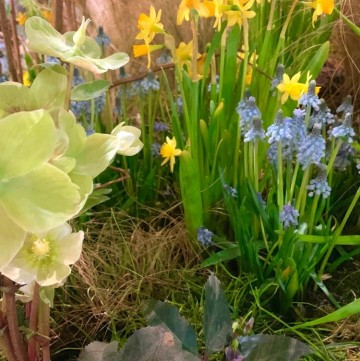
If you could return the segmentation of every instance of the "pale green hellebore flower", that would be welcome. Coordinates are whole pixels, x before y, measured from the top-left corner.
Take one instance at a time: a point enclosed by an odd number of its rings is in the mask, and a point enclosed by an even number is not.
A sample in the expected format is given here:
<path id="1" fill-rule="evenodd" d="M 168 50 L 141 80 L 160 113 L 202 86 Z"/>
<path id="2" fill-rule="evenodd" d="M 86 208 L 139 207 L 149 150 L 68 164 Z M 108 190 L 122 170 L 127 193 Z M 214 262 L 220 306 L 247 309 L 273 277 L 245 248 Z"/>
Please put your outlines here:
<path id="1" fill-rule="evenodd" d="M 73 217 L 80 211 L 81 203 L 80 190 L 78 185 L 74 183 L 68 175 L 48 162 L 53 155 L 58 133 L 50 114 L 43 109 L 30 112 L 19 112 L 0 119 L 0 182 L 0 268 L 6 266 L 22 246 L 27 232 L 36 233 L 46 231 L 62 224 Z"/>
<path id="2" fill-rule="evenodd" d="M 124 126 L 124 121 L 114 128 L 111 134 L 117 137 L 119 141 L 119 146 L 117 152 L 118 154 L 128 156 L 132 156 L 140 152 L 143 147 L 143 143 L 139 140 L 141 133 L 140 129 L 132 126 Z"/>
<path id="3" fill-rule="evenodd" d="M 13 281 L 19 284 L 29 284 L 35 280 L 41 286 L 52 286 L 57 285 L 65 280 L 70 275 L 71 271 L 70 265 L 74 264 L 80 257 L 82 249 L 82 244 L 85 234 L 81 231 L 73 233 L 70 225 L 66 223 L 44 233 L 31 234 L 27 234 L 25 241 L 23 246 L 10 263 L 5 267 L 0 269 L 1 273 Z"/>
<path id="4" fill-rule="evenodd" d="M 60 58 L 62 61 L 70 63 L 82 68 L 92 71 L 93 73 L 100 74 L 110 70 L 115 70 L 123 66 L 128 63 L 129 57 L 126 53 L 118 52 L 100 60 L 101 50 L 95 40 L 85 35 L 87 25 L 89 21 L 83 18 L 82 24 L 77 32 L 68 32 L 63 35 L 54 29 L 48 22 L 41 18 L 33 16 L 29 18 L 25 24 L 25 30 L 29 43 L 29 47 L 32 51 Z"/>
<path id="5" fill-rule="evenodd" d="M 20 111 L 30 111 L 40 109 L 45 109 L 49 111 L 54 118 L 62 107 L 63 109 L 67 83 L 67 77 L 65 73 L 61 73 L 50 69 L 43 69 L 37 76 L 30 88 L 19 83 L 13 82 L 5 82 L 0 84 L 0 118 Z"/>

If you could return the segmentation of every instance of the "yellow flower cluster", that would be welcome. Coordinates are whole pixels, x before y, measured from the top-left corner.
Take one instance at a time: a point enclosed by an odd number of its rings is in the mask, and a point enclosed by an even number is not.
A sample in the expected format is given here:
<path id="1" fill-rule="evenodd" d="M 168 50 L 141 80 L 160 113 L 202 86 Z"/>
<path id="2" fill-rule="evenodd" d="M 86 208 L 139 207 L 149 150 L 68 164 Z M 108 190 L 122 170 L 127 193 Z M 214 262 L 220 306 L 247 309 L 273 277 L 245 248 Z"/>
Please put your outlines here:
<path id="1" fill-rule="evenodd" d="M 152 5 L 150 8 L 150 14 L 148 15 L 141 13 L 138 19 L 138 27 L 140 31 L 135 38 L 138 40 L 143 40 L 145 44 L 138 45 L 134 45 L 133 52 L 135 57 L 139 57 L 144 55 L 148 55 L 148 69 L 150 66 L 150 54 L 152 51 L 160 49 L 164 47 L 163 45 L 150 45 L 150 42 L 154 39 L 156 34 L 164 33 L 163 25 L 160 21 L 161 17 L 161 10 L 159 10 L 157 14 L 155 9 Z"/>
<path id="2" fill-rule="evenodd" d="M 185 18 L 188 22 L 190 11 L 195 9 L 200 17 L 214 17 L 215 19 L 214 27 L 220 30 L 222 21 L 227 19 L 227 26 L 231 27 L 236 24 L 243 25 L 244 20 L 252 18 L 257 14 L 254 11 L 250 10 L 253 5 L 255 0 L 202 0 L 182 0 L 181 4 L 180 4 L 177 16 L 177 23 L 178 25 L 182 23 Z"/>
<path id="3" fill-rule="evenodd" d="M 38 9 L 34 9 L 37 11 L 33 11 L 30 15 L 26 12 L 18 12 L 16 18 L 18 25 L 23 26 L 28 18 L 31 16 L 37 16 L 41 17 L 47 21 L 50 22 L 52 22 L 53 16 L 52 12 L 50 10 L 46 9 L 41 9 L 43 10 Z"/>

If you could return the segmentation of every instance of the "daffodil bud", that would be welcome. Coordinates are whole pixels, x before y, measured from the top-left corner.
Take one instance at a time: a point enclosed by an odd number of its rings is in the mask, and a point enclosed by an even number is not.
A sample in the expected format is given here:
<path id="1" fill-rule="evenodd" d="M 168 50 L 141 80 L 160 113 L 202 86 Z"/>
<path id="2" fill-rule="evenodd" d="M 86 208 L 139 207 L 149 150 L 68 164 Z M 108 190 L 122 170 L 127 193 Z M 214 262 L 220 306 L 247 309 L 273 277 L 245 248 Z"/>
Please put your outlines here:
<path id="1" fill-rule="evenodd" d="M 92 20 L 88 19 L 85 22 L 85 17 L 83 17 L 82 20 L 82 22 L 79 28 L 75 33 L 73 37 L 73 40 L 76 47 L 80 47 L 85 41 L 86 37 L 86 32 L 88 24 Z"/>

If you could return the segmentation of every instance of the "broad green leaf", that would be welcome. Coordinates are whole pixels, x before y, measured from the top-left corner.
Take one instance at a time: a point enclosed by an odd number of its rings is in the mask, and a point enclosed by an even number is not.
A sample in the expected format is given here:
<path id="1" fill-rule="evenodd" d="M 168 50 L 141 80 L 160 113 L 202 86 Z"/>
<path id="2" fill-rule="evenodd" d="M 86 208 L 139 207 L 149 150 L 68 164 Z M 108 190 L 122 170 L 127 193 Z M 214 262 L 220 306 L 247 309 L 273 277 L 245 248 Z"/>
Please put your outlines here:
<path id="1" fill-rule="evenodd" d="M 71 100 L 78 101 L 83 101 L 90 100 L 96 98 L 100 96 L 108 90 L 111 84 L 109 81 L 105 80 L 93 80 L 95 81 L 80 84 L 74 87 L 71 92 Z"/>
<path id="2" fill-rule="evenodd" d="M 0 220 L 1 218 L 0 227 L 0 242 L 1 246 L 0 259 L 0 271 L 1 273 L 1 268 L 5 267 L 14 257 L 23 245 L 26 236 L 26 232 L 13 222 L 11 218 L 7 214 L 4 208 L 0 205 Z"/>
<path id="3" fill-rule="evenodd" d="M 239 246 L 235 244 L 234 243 L 233 247 L 230 247 L 213 254 L 201 263 L 200 267 L 203 268 L 207 267 L 228 261 L 229 261 L 238 257 L 240 257 L 241 254 Z"/>
<path id="4" fill-rule="evenodd" d="M 86 346 L 79 356 L 78 361 L 120 361 L 119 354 L 117 350 L 118 344 L 115 340 L 110 343 L 102 342 L 95 341 Z"/>
<path id="5" fill-rule="evenodd" d="M 56 139 L 56 129 L 53 121 L 49 113 L 43 110 L 36 110 L 38 111 L 14 113 L 0 120 L 0 150 L 0 179 L 8 179 L 21 176 L 38 167 L 45 163 L 51 156 L 53 152 Z M 0 195 L 2 188 L 0 184 Z"/>
<path id="6" fill-rule="evenodd" d="M 34 103 L 34 109 L 39 109 L 43 108 L 49 111 L 57 110 L 62 109 L 64 105 L 66 89 L 67 85 L 67 78 L 66 74 L 61 73 L 54 71 L 50 69 L 43 69 L 36 77 L 30 89 L 32 100 L 33 105 Z"/>
<path id="7" fill-rule="evenodd" d="M 33 110 L 30 93 L 30 89 L 22 84 L 13 82 L 5 82 L 0 84 L 0 118 L 16 112 L 29 110 Z"/>
<path id="8" fill-rule="evenodd" d="M 85 130 L 81 125 L 76 122 L 75 116 L 71 113 L 64 110 L 60 110 L 58 118 L 59 128 L 64 131 L 67 135 L 69 139 L 69 144 L 67 149 L 64 155 L 70 157 L 75 157 L 81 152 L 85 145 L 87 139 Z"/>
<path id="9" fill-rule="evenodd" d="M 70 219 L 79 212 L 80 196 L 78 186 L 72 183 L 70 178 L 59 169 L 49 164 L 44 164 L 26 175 L 12 179 L 8 182 L 1 185 L 0 196 L 0 202 L 4 207 L 6 211 L 13 221 L 26 231 L 36 233 L 43 232 L 56 227 Z"/>
<path id="10" fill-rule="evenodd" d="M 180 185 L 183 204 L 187 228 L 194 236 L 196 233 L 198 228 L 203 225 L 202 202 L 201 196 L 199 171 L 190 153 L 186 151 L 182 151 L 180 158 Z"/>
<path id="11" fill-rule="evenodd" d="M 323 43 L 314 55 L 310 60 L 308 66 L 302 71 L 302 75 L 300 79 L 301 82 L 305 82 L 308 71 L 312 75 L 312 79 L 316 79 L 328 58 L 329 53 L 330 45 L 329 41 L 325 41 L 327 42 Z"/>
<path id="12" fill-rule="evenodd" d="M 189 351 L 196 355 L 198 354 L 196 338 L 196 334 L 194 329 L 179 313 L 176 307 L 167 303 L 158 301 L 152 301 L 154 300 L 148 302 L 144 311 L 144 315 L 146 319 L 150 326 L 161 326 L 167 329 L 173 333 L 181 342 L 184 348 Z"/>
<path id="13" fill-rule="evenodd" d="M 74 173 L 77 173 L 90 176 L 94 178 L 106 169 L 112 161 L 115 156 L 118 149 L 119 142 L 116 136 L 105 134 L 95 133 L 87 137 L 85 146 L 82 150 L 76 157 L 77 164 L 74 169 Z"/>
<path id="14" fill-rule="evenodd" d="M 295 328 L 301 328 L 310 327 L 322 324 L 324 323 L 335 322 L 342 320 L 356 314 L 360 314 L 360 299 L 358 299 L 325 316 L 305 323 L 294 326 L 292 327 Z"/>
<path id="15" fill-rule="evenodd" d="M 130 337 L 120 353 L 119 361 L 170 361 L 201 361 L 198 357 L 187 351 L 183 350 L 181 342 L 170 332 L 161 327 L 157 326 L 155 327 L 148 327 L 135 331 L 133 335 Z"/>
<path id="16" fill-rule="evenodd" d="M 226 344 L 231 341 L 232 331 L 232 325 L 229 307 L 219 281 L 212 273 L 205 284 L 205 300 L 204 323 L 204 327 L 205 347 L 208 354 L 223 350 Z"/>
<path id="17" fill-rule="evenodd" d="M 309 346 L 293 338 L 282 336 L 274 335 L 256 334 L 258 335 L 239 337 L 239 342 L 242 354 L 246 361 L 296 361 L 304 356 L 313 353 Z"/>
<path id="18" fill-rule="evenodd" d="M 107 194 L 111 193 L 112 190 L 108 188 L 103 188 L 99 189 L 95 189 L 89 196 L 86 201 L 85 205 L 83 206 L 79 215 L 84 213 L 95 206 L 104 202 L 110 199 L 107 195 Z"/>

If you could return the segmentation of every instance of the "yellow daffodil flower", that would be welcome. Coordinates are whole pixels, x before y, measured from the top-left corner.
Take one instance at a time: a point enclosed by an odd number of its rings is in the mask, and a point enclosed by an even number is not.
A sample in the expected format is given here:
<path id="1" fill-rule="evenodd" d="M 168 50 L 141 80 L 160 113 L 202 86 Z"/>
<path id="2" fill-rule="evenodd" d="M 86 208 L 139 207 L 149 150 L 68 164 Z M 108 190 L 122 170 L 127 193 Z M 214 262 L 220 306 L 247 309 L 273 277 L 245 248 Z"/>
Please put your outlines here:
<path id="1" fill-rule="evenodd" d="M 211 1 L 205 0 L 204 5 L 208 8 L 210 15 L 215 17 L 214 29 L 215 27 L 219 31 L 220 31 L 222 19 L 225 10 L 230 10 L 232 6 L 227 6 L 226 1 L 227 0 L 215 0 Z"/>
<path id="2" fill-rule="evenodd" d="M 206 17 L 210 16 L 210 14 L 207 6 L 200 0 L 182 0 L 179 6 L 178 12 L 177 15 L 177 25 L 181 25 L 184 20 L 189 21 L 190 12 L 192 9 L 197 11 L 200 17 Z"/>
<path id="3" fill-rule="evenodd" d="M 312 18 L 313 27 L 315 22 L 316 22 L 318 17 L 324 14 L 331 15 L 335 7 L 334 0 L 317 0 L 309 2 L 304 2 L 305 6 L 315 9 Z"/>
<path id="4" fill-rule="evenodd" d="M 23 72 L 23 83 L 25 86 L 30 87 L 31 83 L 30 79 L 29 78 L 29 73 L 30 72 L 27 71 Z"/>
<path id="5" fill-rule="evenodd" d="M 234 0 L 234 4 L 232 4 L 238 6 L 238 10 L 232 10 L 226 11 L 224 12 L 227 18 L 228 22 L 227 26 L 230 27 L 236 24 L 237 23 L 240 27 L 243 23 L 244 19 L 250 19 L 256 16 L 256 12 L 249 9 L 254 5 L 254 0 Z"/>
<path id="6" fill-rule="evenodd" d="M 150 44 L 146 42 L 143 44 L 137 45 L 133 45 L 133 53 L 134 57 L 139 57 L 147 55 L 148 57 L 148 62 L 147 67 L 150 68 L 151 62 L 150 53 L 157 50 L 164 48 L 164 46 L 163 44 L 155 45 L 150 45 Z"/>
<path id="7" fill-rule="evenodd" d="M 42 10 L 41 13 L 42 18 L 43 18 L 47 21 L 51 23 L 53 19 L 53 15 L 51 11 L 46 9 L 44 10 Z"/>
<path id="8" fill-rule="evenodd" d="M 188 44 L 181 42 L 178 47 L 175 51 L 176 56 L 175 57 L 175 61 L 178 65 L 180 69 L 185 65 L 187 65 L 188 70 L 191 69 L 191 64 L 193 53 L 193 41 L 191 40 Z"/>
<path id="9" fill-rule="evenodd" d="M 301 77 L 301 72 L 296 73 L 290 80 L 290 77 L 285 73 L 283 76 L 283 80 L 277 87 L 278 90 L 282 93 L 281 102 L 283 104 L 287 101 L 289 97 L 293 100 L 298 101 L 302 94 L 306 91 L 307 85 L 303 83 L 299 83 L 300 75 Z"/>
<path id="10" fill-rule="evenodd" d="M 281 98 L 281 103 L 283 104 L 287 101 L 289 97 L 293 100 L 298 101 L 302 95 L 308 91 L 308 85 L 312 77 L 308 71 L 307 76 L 306 83 L 299 83 L 300 75 L 301 77 L 301 72 L 296 73 L 291 79 L 286 73 L 283 76 L 283 81 L 276 88 L 283 94 Z M 320 90 L 320 87 L 316 87 L 316 94 L 318 94 Z"/>
<path id="11" fill-rule="evenodd" d="M 151 6 L 150 8 L 150 12 L 149 16 L 143 13 L 141 13 L 138 19 L 138 26 L 140 33 L 136 37 L 137 40 L 144 40 L 147 42 L 151 42 L 154 38 L 157 33 L 164 33 L 163 24 L 160 23 L 161 15 L 161 11 L 160 9 L 156 15 L 155 7 Z"/>
<path id="12" fill-rule="evenodd" d="M 172 173 L 174 168 L 175 162 L 175 156 L 179 156 L 180 155 L 182 151 L 180 149 L 176 149 L 176 145 L 177 145 L 175 137 L 174 136 L 171 140 L 169 137 L 166 137 L 166 143 L 163 144 L 160 150 L 160 154 L 164 159 L 162 163 L 160 164 L 162 165 L 167 164 L 165 163 L 170 162 L 170 170 Z"/>
<path id="13" fill-rule="evenodd" d="M 16 17 L 16 20 L 19 25 L 22 26 L 24 25 L 28 17 L 26 13 L 20 12 L 19 12 Z"/>

